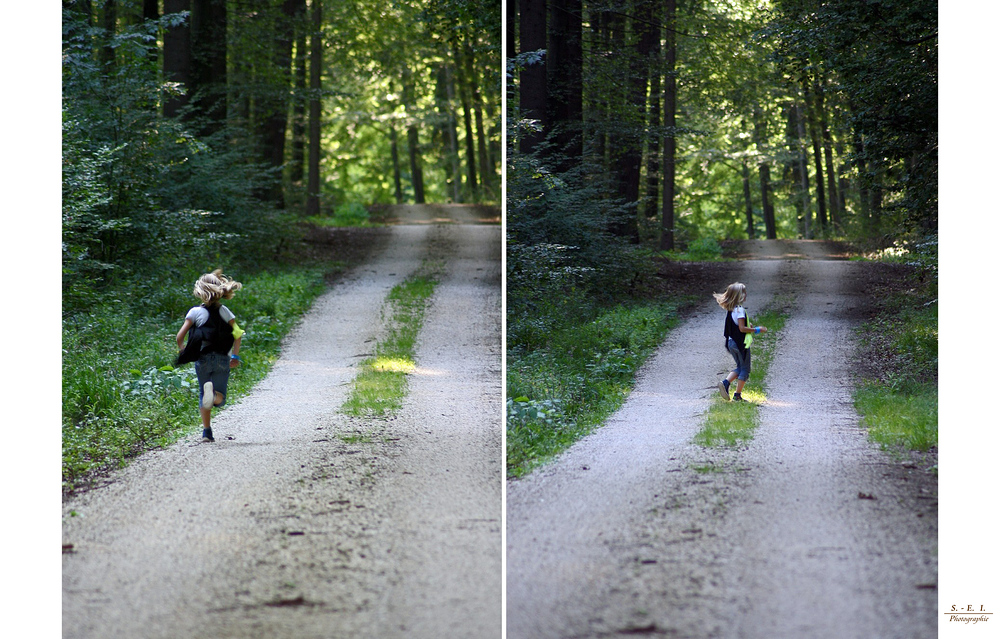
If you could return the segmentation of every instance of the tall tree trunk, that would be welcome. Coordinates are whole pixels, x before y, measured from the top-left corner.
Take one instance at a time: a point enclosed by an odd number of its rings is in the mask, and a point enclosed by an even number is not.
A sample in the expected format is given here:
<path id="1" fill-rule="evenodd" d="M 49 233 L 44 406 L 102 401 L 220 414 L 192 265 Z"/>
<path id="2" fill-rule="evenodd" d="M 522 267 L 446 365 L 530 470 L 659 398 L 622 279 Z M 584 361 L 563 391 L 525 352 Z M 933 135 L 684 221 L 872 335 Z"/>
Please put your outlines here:
<path id="1" fill-rule="evenodd" d="M 607 135 L 603 127 L 607 112 L 607 106 L 606 96 L 598 95 L 593 99 L 594 105 L 589 111 L 587 130 L 589 138 L 585 138 L 585 149 L 595 157 L 602 167 L 606 165 L 607 142 Z M 593 52 L 588 56 L 588 60 L 600 59 L 607 46 L 606 22 L 603 8 L 598 7 L 588 7 L 591 27 L 590 29 Z"/>
<path id="2" fill-rule="evenodd" d="M 675 170 L 676 141 L 675 137 L 676 117 L 676 26 L 676 0 L 665 0 L 664 26 L 666 33 L 666 45 L 664 91 L 664 126 L 666 130 L 663 141 L 663 178 L 660 250 L 673 250 L 675 246 L 674 228 Z"/>
<path id="3" fill-rule="evenodd" d="M 794 157 L 793 164 L 793 177 L 799 184 L 801 201 L 800 214 L 800 231 L 803 238 L 812 239 L 811 218 L 811 207 L 808 174 L 808 166 L 805 148 L 803 142 L 805 135 L 802 111 L 796 103 L 790 103 L 787 108 L 789 122 L 788 131 L 790 151 Z"/>
<path id="4" fill-rule="evenodd" d="M 649 78 L 649 131 L 657 131 L 661 124 L 661 84 L 662 66 L 660 46 L 660 36 L 659 25 L 651 27 L 654 39 L 654 48 L 651 54 L 651 60 Z M 659 176 L 660 166 L 659 157 L 660 145 L 658 144 L 659 136 L 652 134 L 649 138 L 647 163 L 646 202 L 646 209 L 645 214 L 648 219 L 652 219 L 656 217 L 658 205 L 657 198 L 659 191 Z"/>
<path id="5" fill-rule="evenodd" d="M 762 207 L 765 225 L 765 235 L 767 239 L 776 239 L 776 223 L 773 205 L 771 201 L 770 168 L 768 161 L 762 157 L 758 159 L 759 180 L 760 184 Z M 768 151 L 766 121 L 762 110 L 759 105 L 755 105 L 753 112 L 754 132 L 753 138 L 759 154 L 763 154 Z"/>
<path id="6" fill-rule="evenodd" d="M 310 81 L 308 179 L 306 210 L 306 216 L 320 215 L 320 173 L 321 103 L 322 44 L 322 0 L 312 0 L 312 32 L 310 38 Z"/>
<path id="7" fill-rule="evenodd" d="M 517 54 L 516 39 L 518 8 L 518 1 L 514 0 L 508 0 L 506 3 L 506 46 L 505 55 L 509 58 L 514 58 Z"/>
<path id="8" fill-rule="evenodd" d="M 112 73 L 111 69 L 115 66 L 115 50 L 110 43 L 110 39 L 117 33 L 117 4 L 115 0 L 105 0 L 102 7 L 101 14 L 101 26 L 105 31 L 108 42 L 105 46 L 101 48 L 99 58 L 106 74 L 111 75 Z"/>
<path id="9" fill-rule="evenodd" d="M 645 124 L 645 117 L 647 97 L 648 72 L 655 43 L 653 31 L 650 27 L 654 19 L 652 0 L 644 0 L 636 4 L 635 11 L 638 15 L 632 24 L 637 36 L 634 55 L 629 65 L 628 92 L 627 108 L 638 115 L 633 126 L 637 129 Z M 620 192 L 625 202 L 635 205 L 635 210 L 626 227 L 627 235 L 635 242 L 639 241 L 636 215 L 638 211 L 642 160 L 642 135 L 631 134 L 622 140 L 621 157 Z"/>
<path id="10" fill-rule="evenodd" d="M 143 20 L 155 20 L 159 19 L 159 4 L 158 0 L 143 0 Z"/>
<path id="11" fill-rule="evenodd" d="M 846 174 L 843 161 L 838 168 L 838 197 L 840 209 L 846 218 L 847 212 L 848 191 L 851 191 L 853 187 L 851 179 Z M 844 142 L 838 137 L 834 142 L 836 155 L 841 158 L 845 157 L 845 151 Z"/>
<path id="12" fill-rule="evenodd" d="M 446 92 L 446 102 L 445 107 L 447 120 L 446 124 L 449 148 L 448 155 L 452 170 L 451 180 L 453 188 L 453 201 L 457 203 L 462 202 L 461 191 L 461 174 L 459 158 L 459 151 L 457 137 L 457 118 L 454 110 L 455 98 L 455 84 L 451 66 L 446 62 L 443 66 L 445 76 L 444 80 Z"/>
<path id="13" fill-rule="evenodd" d="M 403 87 L 402 98 L 407 117 L 407 128 L 406 126 L 409 159 L 411 175 L 411 182 L 414 192 L 414 203 L 421 204 L 425 203 L 421 152 L 419 140 L 419 131 L 414 113 L 416 101 L 414 85 L 409 67 L 405 67 L 403 73 Z"/>
<path id="14" fill-rule="evenodd" d="M 158 20 L 160 16 L 159 11 L 159 4 L 158 0 L 143 0 L 142 9 L 142 21 L 154 21 Z M 159 55 L 158 47 L 154 46 L 150 46 L 147 55 L 154 69 L 158 63 Z"/>
<path id="15" fill-rule="evenodd" d="M 292 51 L 294 32 L 294 22 L 299 2 L 295 0 L 283 0 L 281 14 L 276 22 L 273 50 L 274 67 L 278 72 L 278 86 L 266 88 L 266 95 L 258 99 L 261 114 L 260 131 L 263 153 L 263 161 L 278 172 L 276 177 L 261 194 L 263 199 L 273 202 L 280 208 L 284 208 L 284 196 L 280 169 L 285 163 L 285 144 L 288 121 L 289 93 L 292 68 Z"/>
<path id="16" fill-rule="evenodd" d="M 542 142 L 549 127 L 546 116 L 547 78 L 546 61 L 544 59 L 538 63 L 529 65 L 520 70 L 519 103 L 521 118 L 536 120 L 540 126 L 540 131 L 525 134 L 520 143 L 520 150 L 524 153 L 531 153 Z M 546 49 L 546 26 L 547 6 L 545 0 L 520 0 L 520 17 L 519 24 L 521 53 Z"/>
<path id="17" fill-rule="evenodd" d="M 220 130 L 225 123 L 227 104 L 226 98 L 227 86 L 227 23 L 226 0 L 193 0 L 191 14 L 191 82 L 193 97 L 199 101 L 200 110 L 205 122 L 200 129 L 200 135 L 207 136 Z"/>
<path id="18" fill-rule="evenodd" d="M 771 186 L 770 165 L 767 159 L 769 147 L 768 142 L 767 123 L 760 105 L 756 104 L 753 109 L 753 139 L 757 149 L 758 156 L 757 163 L 762 205 L 761 209 L 765 225 L 765 239 L 776 239 L 776 223 L 771 195 L 772 188 Z"/>
<path id="19" fill-rule="evenodd" d="M 164 77 L 166 81 L 178 84 L 185 94 L 165 98 L 163 102 L 163 112 L 166 117 L 176 117 L 189 102 L 191 75 L 191 46 L 190 17 L 184 23 L 166 30 L 164 34 L 163 53 L 163 65 Z M 164 15 L 174 14 L 183 11 L 190 11 L 190 0 L 164 0 Z"/>
<path id="20" fill-rule="evenodd" d="M 816 110 L 816 100 L 814 95 L 809 89 L 808 81 L 804 79 L 803 84 L 805 103 L 804 115 L 807 121 L 809 138 L 812 146 L 816 185 L 817 199 L 817 219 L 820 235 L 826 235 L 828 228 L 825 191 L 823 176 L 824 174 L 822 164 Z"/>
<path id="21" fill-rule="evenodd" d="M 827 182 L 827 190 L 829 194 L 830 212 L 834 231 L 839 234 L 843 231 L 842 220 L 843 210 L 834 162 L 831 134 L 826 112 L 824 92 L 821 84 L 817 83 L 815 94 L 820 128 L 822 133 Z"/>
<path id="22" fill-rule="evenodd" d="M 464 126 L 467 176 L 467 190 L 470 198 L 475 200 L 478 188 L 475 153 L 474 138 L 472 130 L 472 119 L 469 94 L 465 75 L 462 71 L 464 68 L 463 59 L 456 41 L 453 41 L 453 56 L 455 60 L 459 90 L 462 105 Z"/>
<path id="23" fill-rule="evenodd" d="M 305 0 L 296 0 L 296 25 L 294 87 L 293 98 L 292 147 L 290 166 L 290 181 L 295 184 L 300 184 L 304 176 L 307 121 L 306 113 L 307 69 L 309 56 L 307 50 L 307 24 L 305 20 L 306 5 Z"/>
<path id="24" fill-rule="evenodd" d="M 549 122 L 556 134 L 556 152 L 562 155 L 556 169 L 563 171 L 579 164 L 582 154 L 582 128 L 583 106 L 582 73 L 582 0 L 552 0 L 548 55 L 549 76 L 548 81 Z"/>
<path id="25" fill-rule="evenodd" d="M 745 212 L 747 220 L 747 231 L 748 239 L 752 240 L 755 239 L 755 233 L 753 217 L 753 211 L 750 182 L 749 170 L 746 159 L 743 159 L 741 167 L 742 173 L 743 191 L 745 206 Z"/>
<path id="26" fill-rule="evenodd" d="M 401 184 L 401 174 L 398 147 L 398 134 L 394 123 L 390 121 L 389 125 L 390 129 L 391 153 L 395 195 L 395 200 L 397 204 L 403 204 L 403 198 Z"/>
<path id="27" fill-rule="evenodd" d="M 618 79 L 624 81 L 624 85 L 619 92 L 607 96 L 608 104 L 607 119 L 604 124 L 608 128 L 607 141 L 610 169 L 608 173 L 613 176 L 617 194 L 624 198 L 627 179 L 627 159 L 625 155 L 628 143 L 625 139 L 621 117 L 621 110 L 628 98 L 628 77 Z M 625 50 L 625 29 L 626 23 L 624 15 L 612 9 L 605 14 L 604 21 L 607 35 L 606 46 L 611 58 L 618 58 L 628 54 Z M 628 224 L 624 221 L 612 229 L 616 235 L 628 235 Z M 622 73 L 617 68 L 615 73 Z M 609 122 L 612 118 L 615 122 Z"/>
<path id="28" fill-rule="evenodd" d="M 500 99 L 498 94 L 493 98 L 485 100 L 486 120 L 488 124 L 486 134 L 487 138 L 488 164 L 487 169 L 491 175 L 498 176 L 497 168 L 501 161 L 501 155 L 500 136 L 496 133 L 502 129 L 498 116 L 498 110 Z"/>
<path id="29" fill-rule="evenodd" d="M 476 136 L 480 174 L 480 180 L 484 190 L 490 189 L 492 183 L 492 177 L 488 169 L 488 155 L 486 147 L 486 140 L 483 122 L 483 109 L 479 83 L 475 69 L 474 52 L 471 39 L 466 41 L 466 54 L 465 58 L 466 70 L 472 99 L 472 103 L 475 120 Z"/>

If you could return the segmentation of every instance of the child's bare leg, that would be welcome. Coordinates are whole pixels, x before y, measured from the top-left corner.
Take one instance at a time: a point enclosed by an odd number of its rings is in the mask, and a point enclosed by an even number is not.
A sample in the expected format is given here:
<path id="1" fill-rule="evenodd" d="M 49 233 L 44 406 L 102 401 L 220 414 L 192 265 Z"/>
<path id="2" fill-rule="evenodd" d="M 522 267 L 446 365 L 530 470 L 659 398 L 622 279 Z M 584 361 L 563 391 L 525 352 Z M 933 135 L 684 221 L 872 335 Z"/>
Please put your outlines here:
<path id="1" fill-rule="evenodd" d="M 737 377 L 737 372 L 733 371 L 734 372 L 730 372 L 726 379 L 731 384 Z"/>
<path id="2" fill-rule="evenodd" d="M 744 386 L 747 380 L 743 380 L 741 379 L 737 381 L 736 391 L 735 392 L 739 394 L 741 394 Z"/>
<path id="3" fill-rule="evenodd" d="M 207 409 L 201 408 L 200 411 L 202 421 L 204 430 L 211 428 L 211 409 Z"/>
<path id="4" fill-rule="evenodd" d="M 216 391 L 214 394 L 214 400 L 213 402 L 215 406 L 221 405 L 224 400 L 224 395 L 220 392 Z"/>

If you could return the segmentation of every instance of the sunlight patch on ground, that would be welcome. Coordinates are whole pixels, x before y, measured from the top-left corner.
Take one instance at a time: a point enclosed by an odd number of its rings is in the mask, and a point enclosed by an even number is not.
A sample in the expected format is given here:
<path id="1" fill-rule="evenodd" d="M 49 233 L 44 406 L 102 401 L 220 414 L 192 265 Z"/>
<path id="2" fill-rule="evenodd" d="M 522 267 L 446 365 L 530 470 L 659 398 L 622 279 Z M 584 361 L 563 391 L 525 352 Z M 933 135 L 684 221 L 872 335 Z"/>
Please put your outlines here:
<path id="1" fill-rule="evenodd" d="M 370 365 L 373 370 L 406 373 L 412 373 L 416 368 L 414 363 L 410 360 L 402 358 L 378 357 Z"/>

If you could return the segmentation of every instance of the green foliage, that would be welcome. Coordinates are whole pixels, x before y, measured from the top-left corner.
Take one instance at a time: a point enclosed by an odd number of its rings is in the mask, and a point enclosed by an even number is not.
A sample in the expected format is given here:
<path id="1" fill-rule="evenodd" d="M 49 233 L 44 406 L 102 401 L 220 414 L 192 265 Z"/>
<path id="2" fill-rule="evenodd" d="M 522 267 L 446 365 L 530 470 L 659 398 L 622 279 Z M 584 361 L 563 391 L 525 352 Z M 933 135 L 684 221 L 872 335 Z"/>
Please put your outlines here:
<path id="1" fill-rule="evenodd" d="M 509 148 L 507 182 L 507 343 L 513 347 L 538 345 L 549 331 L 558 327 L 569 316 L 588 313 L 588 307 L 621 299 L 640 290 L 654 269 L 650 251 L 609 233 L 608 228 L 625 212 L 619 200 L 610 194 L 606 185 L 587 177 L 591 167 L 585 165 L 559 173 L 552 173 L 542 161 Z M 509 131 L 513 144 L 517 137 Z"/>
<path id="2" fill-rule="evenodd" d="M 845 0 L 835 3 L 795 0 L 776 1 L 776 18 L 761 32 L 761 38 L 778 42 L 777 56 L 785 70 L 797 79 L 809 74 L 824 74 L 834 79 L 834 88 L 843 97 L 845 123 L 851 128 L 853 149 L 849 160 L 863 186 L 874 193 L 870 204 L 875 214 L 885 218 L 868 221 L 867 235 L 872 233 L 872 223 L 885 229 L 917 228 L 924 232 L 935 232 L 937 221 L 937 3 L 930 0 L 880 0 L 877 4 L 863 0 Z"/>
<path id="3" fill-rule="evenodd" d="M 869 383 L 861 386 L 855 393 L 855 407 L 862 416 L 862 425 L 868 428 L 870 438 L 888 450 L 895 451 L 901 449 L 925 452 L 937 447 L 938 440 L 937 403 L 937 394 L 932 388 L 912 389 L 907 392 L 894 392 L 881 386 Z"/>
<path id="4" fill-rule="evenodd" d="M 384 416 L 400 409 L 408 389 L 406 377 L 415 367 L 415 352 L 416 338 L 422 325 L 425 310 L 436 285 L 442 264 L 426 263 L 416 273 L 394 287 L 388 295 L 382 313 L 390 315 L 386 321 L 384 334 L 375 346 L 375 354 L 360 363 L 360 371 L 353 382 L 351 393 L 341 408 L 346 414 L 359 417 Z"/>
<path id="5" fill-rule="evenodd" d="M 407 126 L 415 125 L 418 131 L 426 202 L 444 202 L 454 199 L 452 160 L 461 162 L 459 196 L 463 202 L 496 201 L 499 195 L 500 93 L 499 73 L 500 31 L 499 5 L 492 2 L 447 0 L 430 3 L 402 3 L 379 0 L 373 2 L 338 4 L 325 8 L 330 36 L 326 57 L 332 89 L 325 101 L 329 124 L 324 130 L 323 195 L 327 202 L 395 203 L 391 141 L 396 134 L 403 201 L 414 201 L 413 178 L 408 156 Z M 474 56 L 472 68 L 481 97 L 485 144 L 490 150 L 489 188 L 482 187 L 482 167 L 477 164 L 478 189 L 467 181 L 465 147 L 468 136 L 462 121 L 459 79 L 469 80 L 455 54 Z M 455 117 L 458 157 L 453 156 L 445 125 Z M 453 83 L 451 99 L 439 82 L 445 68 Z M 470 142 L 479 145 L 478 131 Z"/>
<path id="6" fill-rule="evenodd" d="M 718 242 L 712 238 L 702 238 L 689 244 L 684 254 L 684 259 L 692 261 L 716 261 L 721 259 L 722 255 L 722 249 Z"/>
<path id="7" fill-rule="evenodd" d="M 253 263 L 276 257 L 296 232 L 285 216 L 252 197 L 269 179 L 265 170 L 252 157 L 249 149 L 233 142 L 247 136 L 236 124 L 203 139 L 192 133 L 200 128 L 196 117 L 184 122 L 161 117 L 157 109 L 162 95 L 172 90 L 160 82 L 155 59 L 157 31 L 184 19 L 173 16 L 126 27 L 113 34 L 87 26 L 72 12 L 64 13 L 63 72 L 63 269 L 64 311 L 69 313 L 88 308 L 102 291 L 146 277 L 191 278 L 197 271 L 186 264 L 214 260 L 238 265 L 241 255 Z M 115 59 L 110 63 L 95 62 L 93 49 L 112 48 Z"/>
<path id="8" fill-rule="evenodd" d="M 88 310 L 64 316 L 62 375 L 63 484 L 69 489 L 96 472 L 117 467 L 141 451 L 168 444 L 198 424 L 197 386 L 192 365 L 176 369 L 170 365 L 176 355 L 175 335 L 187 310 L 198 302 L 191 294 L 193 280 L 186 282 L 140 282 L 105 293 Z M 324 287 L 322 267 L 297 267 L 238 276 L 245 286 L 228 305 L 247 334 L 243 336 L 242 363 L 230 377 L 229 402 L 236 400 L 264 376 L 279 353 L 281 340 Z"/>
<path id="9" fill-rule="evenodd" d="M 520 347 L 509 350 L 507 362 L 507 471 L 509 476 L 519 476 L 560 452 L 601 423 L 620 406 L 631 389 L 638 368 L 662 340 L 668 329 L 677 323 L 676 305 L 671 303 L 646 303 L 594 309 L 591 316 L 571 314 L 556 327 L 550 328 L 546 345 L 529 349 Z"/>
<path id="10" fill-rule="evenodd" d="M 309 222 L 319 226 L 342 227 L 367 227 L 372 226 L 370 219 L 370 214 L 367 208 L 356 202 L 350 202 L 337 207 L 332 217 L 320 216 L 313 216 L 305 219 Z"/>
<path id="11" fill-rule="evenodd" d="M 874 365 L 866 368 L 854 396 L 856 407 L 871 439 L 891 451 L 905 450 L 928 451 L 937 447 L 938 310 L 937 299 L 937 241 L 935 237 L 898 245 L 881 252 L 878 260 L 905 264 L 913 269 L 898 289 L 880 297 L 878 314 L 859 328 L 859 359 Z"/>

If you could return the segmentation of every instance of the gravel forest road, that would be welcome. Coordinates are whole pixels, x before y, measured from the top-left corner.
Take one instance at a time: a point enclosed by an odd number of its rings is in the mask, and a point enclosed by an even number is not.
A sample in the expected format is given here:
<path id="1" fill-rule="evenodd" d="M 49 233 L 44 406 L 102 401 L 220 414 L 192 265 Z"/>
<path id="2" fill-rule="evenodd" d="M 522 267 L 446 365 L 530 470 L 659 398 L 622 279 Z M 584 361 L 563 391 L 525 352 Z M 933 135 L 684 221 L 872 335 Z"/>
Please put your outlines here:
<path id="1" fill-rule="evenodd" d="M 849 283 L 859 263 L 830 259 L 831 247 L 821 242 L 755 242 L 738 278 L 748 286 L 747 306 L 753 314 L 778 296 L 794 295 L 785 329 L 762 339 L 778 339 L 768 381 L 768 400 L 760 409 L 760 425 L 752 442 L 739 450 L 706 449 L 691 443 L 705 409 L 719 399 L 716 385 L 733 363 L 722 347 L 722 316 L 709 291 L 695 315 L 671 334 L 641 370 L 631 396 L 607 424 L 573 446 L 556 461 L 507 486 L 507 626 L 509 639 L 611 637 L 625 634 L 676 638 L 815 639 L 915 639 L 937 636 L 937 477 L 917 464 L 895 461 L 868 442 L 852 405 L 849 359 L 852 350 L 851 309 L 860 301 Z M 713 283 L 718 292 L 730 282 Z"/>
<path id="2" fill-rule="evenodd" d="M 186 637 L 289 639 L 352 637 L 500 637 L 502 589 L 501 227 L 478 224 L 459 208 L 450 224 L 419 209 L 413 222 L 391 227 L 374 256 L 345 275 L 317 301 L 288 339 L 271 373 L 249 395 L 213 418 L 216 443 L 201 444 L 195 434 L 167 449 L 146 454 L 112 476 L 107 485 L 63 500 L 63 541 L 74 548 L 63 556 L 63 637 L 181 639 Z M 405 279 L 427 259 L 441 261 L 444 270 L 425 317 L 407 399 L 396 417 L 383 420 L 355 420 L 338 413 L 360 361 L 380 334 L 382 304 L 391 287 Z M 252 339 L 244 339 L 244 354 L 252 357 Z"/>

